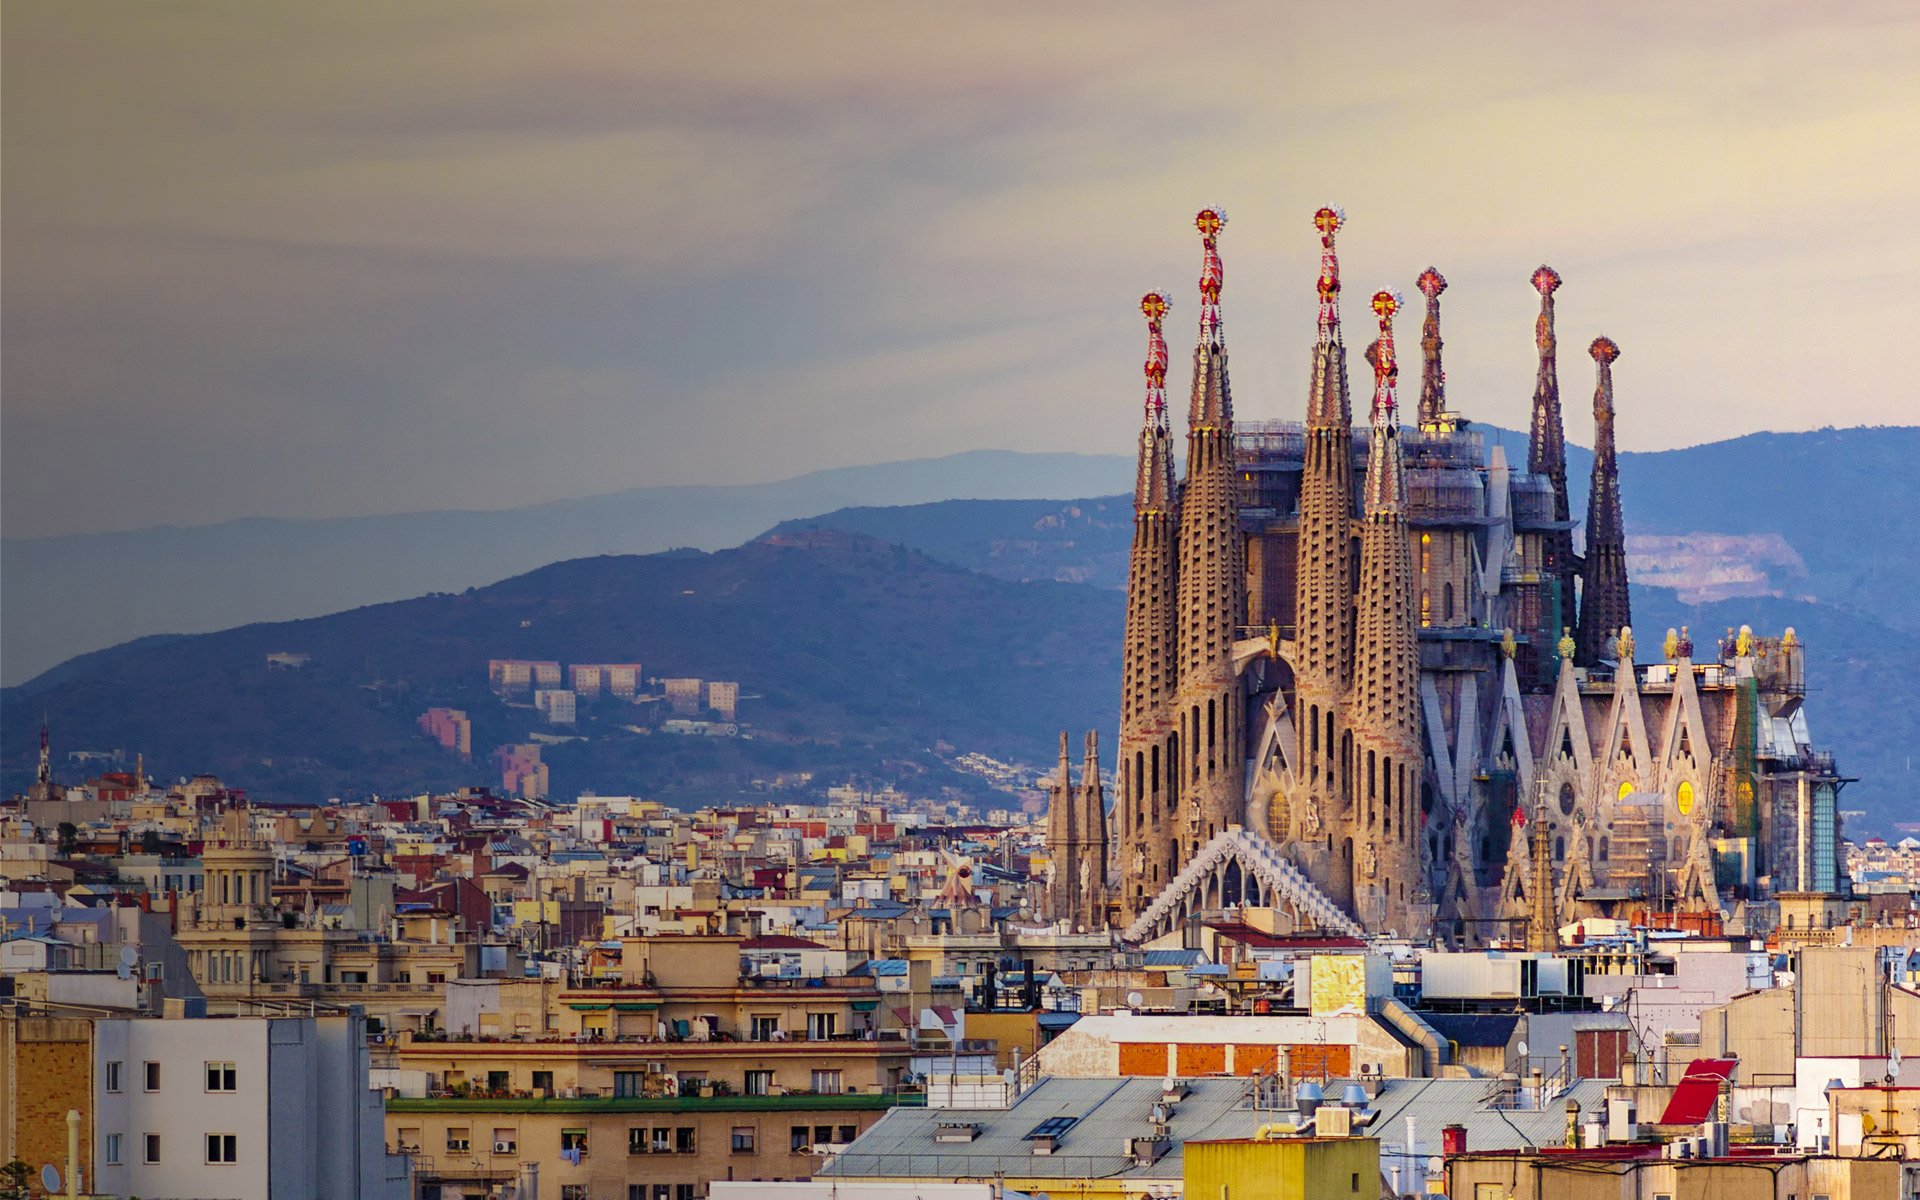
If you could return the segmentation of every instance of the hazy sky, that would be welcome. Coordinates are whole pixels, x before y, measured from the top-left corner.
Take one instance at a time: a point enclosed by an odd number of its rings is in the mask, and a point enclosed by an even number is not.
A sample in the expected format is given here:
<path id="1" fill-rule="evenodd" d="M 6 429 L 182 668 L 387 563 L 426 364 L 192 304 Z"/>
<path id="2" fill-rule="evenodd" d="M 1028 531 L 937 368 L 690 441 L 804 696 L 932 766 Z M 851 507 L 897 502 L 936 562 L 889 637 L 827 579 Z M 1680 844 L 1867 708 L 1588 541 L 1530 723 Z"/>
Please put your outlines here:
<path id="1" fill-rule="evenodd" d="M 1614 337 L 1622 445 L 1655 449 L 1751 431 L 1914 421 L 1911 346 L 1920 311 L 1920 11 L 1911 4 L 1556 5 L 822 4 L 103 4 L 10 0 L 4 5 L 4 361 L 0 517 L 11 535 L 231 518 L 501 506 L 653 483 L 759 481 L 822 467 L 986 448 L 1127 452 L 1138 416 L 1143 289 L 1170 287 L 1176 364 L 1193 337 L 1199 205 L 1227 207 L 1225 316 L 1241 416 L 1299 418 L 1304 404 L 1316 258 L 1311 210 L 1341 202 L 1350 348 L 1366 345 L 1361 294 L 1442 269 L 1451 402 L 1472 417 L 1523 427 L 1533 374 L 1531 269 L 1544 260 L 1561 270 L 1562 381 L 1572 439 L 1590 437 L 1591 337 Z"/>

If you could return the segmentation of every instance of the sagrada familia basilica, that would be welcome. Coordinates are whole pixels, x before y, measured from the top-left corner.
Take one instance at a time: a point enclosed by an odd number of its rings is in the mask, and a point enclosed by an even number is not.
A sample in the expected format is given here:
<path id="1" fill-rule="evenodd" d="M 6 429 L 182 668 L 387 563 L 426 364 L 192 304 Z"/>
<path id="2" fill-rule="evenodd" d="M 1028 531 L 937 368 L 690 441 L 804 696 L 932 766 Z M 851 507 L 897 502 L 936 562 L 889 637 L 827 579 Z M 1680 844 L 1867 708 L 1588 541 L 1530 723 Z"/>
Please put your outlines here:
<path id="1" fill-rule="evenodd" d="M 1244 905 L 1273 909 L 1298 929 L 1482 944 L 1584 917 L 1647 914 L 1758 929 L 1842 891 L 1835 762 L 1811 744 L 1804 713 L 1803 650 L 1790 628 L 1776 639 L 1730 630 L 1698 651 L 1685 628 L 1643 648 L 1633 632 L 1613 425 L 1615 342 L 1593 338 L 1595 456 L 1584 524 L 1570 514 L 1551 267 L 1538 267 L 1537 372 L 1526 464 L 1514 464 L 1447 403 L 1440 315 L 1446 279 L 1430 267 L 1415 282 L 1425 301 L 1418 405 L 1412 425 L 1401 425 L 1395 322 L 1403 301 L 1384 289 L 1366 303 L 1372 388 L 1366 424 L 1354 426 L 1336 241 L 1344 214 L 1329 206 L 1313 214 L 1322 252 L 1304 423 L 1236 420 L 1222 312 L 1224 211 L 1205 208 L 1196 219 L 1204 248 L 1183 477 L 1177 477 L 1166 393 L 1168 295 L 1147 294 L 1146 394 L 1135 488 L 1115 794 L 1109 810 L 1091 734 L 1076 787 L 1064 735 L 1048 820 L 1050 915 L 1076 929 L 1114 928 L 1137 944 Z"/>

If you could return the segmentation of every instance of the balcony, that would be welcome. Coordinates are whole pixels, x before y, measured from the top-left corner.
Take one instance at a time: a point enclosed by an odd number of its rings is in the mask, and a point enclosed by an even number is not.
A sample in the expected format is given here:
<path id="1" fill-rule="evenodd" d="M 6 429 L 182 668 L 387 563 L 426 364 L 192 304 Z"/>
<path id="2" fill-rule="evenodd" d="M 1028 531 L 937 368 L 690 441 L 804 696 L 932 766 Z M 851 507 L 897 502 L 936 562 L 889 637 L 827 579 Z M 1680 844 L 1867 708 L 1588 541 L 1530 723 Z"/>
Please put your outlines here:
<path id="1" fill-rule="evenodd" d="M 895 1107 L 916 1107 L 924 1104 L 924 1093 L 917 1090 L 830 1093 L 792 1092 L 775 1095 L 752 1096 L 634 1097 L 599 1096 L 585 1097 L 485 1097 L 440 1095 L 424 1097 L 391 1097 L 385 1102 L 388 1113 L 493 1113 L 542 1114 L 649 1113 L 844 1111 L 885 1111 Z"/>

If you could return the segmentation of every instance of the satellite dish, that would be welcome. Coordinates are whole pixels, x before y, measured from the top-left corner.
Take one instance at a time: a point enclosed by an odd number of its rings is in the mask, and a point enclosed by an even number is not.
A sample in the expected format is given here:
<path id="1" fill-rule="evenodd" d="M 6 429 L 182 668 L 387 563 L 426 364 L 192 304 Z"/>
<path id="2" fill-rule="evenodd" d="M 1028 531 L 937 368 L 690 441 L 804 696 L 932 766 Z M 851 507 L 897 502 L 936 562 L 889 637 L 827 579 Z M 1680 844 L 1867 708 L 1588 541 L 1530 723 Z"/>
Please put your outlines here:
<path id="1" fill-rule="evenodd" d="M 1523 1059 L 1529 1057 L 1529 1048 L 1527 1042 L 1523 1040 L 1518 1043 L 1516 1047 L 1516 1054 Z"/>
<path id="2" fill-rule="evenodd" d="M 58 1170 L 52 1163 L 43 1166 L 40 1175 L 42 1186 L 49 1195 L 55 1195 L 61 1192 L 62 1183 L 61 1176 Z"/>
<path id="3" fill-rule="evenodd" d="M 1427 1165 L 1429 1172 L 1436 1174 L 1444 1170 L 1445 1165 L 1444 1160 L 1441 1156 L 1436 1155 L 1429 1158 Z"/>
<path id="4" fill-rule="evenodd" d="M 1141 992 L 1134 990 L 1128 992 L 1126 997 L 1128 1005 L 1136 1008 L 1141 1006 L 1144 1002 L 1144 998 Z"/>
<path id="5" fill-rule="evenodd" d="M 139 961 L 139 952 L 133 945 L 123 945 L 119 955 L 119 960 L 121 964 L 130 968 L 136 966 Z"/>
<path id="6" fill-rule="evenodd" d="M 129 980 L 132 976 L 132 968 L 127 964 L 123 962 L 117 966 L 116 972 L 117 976 L 120 980 Z"/>

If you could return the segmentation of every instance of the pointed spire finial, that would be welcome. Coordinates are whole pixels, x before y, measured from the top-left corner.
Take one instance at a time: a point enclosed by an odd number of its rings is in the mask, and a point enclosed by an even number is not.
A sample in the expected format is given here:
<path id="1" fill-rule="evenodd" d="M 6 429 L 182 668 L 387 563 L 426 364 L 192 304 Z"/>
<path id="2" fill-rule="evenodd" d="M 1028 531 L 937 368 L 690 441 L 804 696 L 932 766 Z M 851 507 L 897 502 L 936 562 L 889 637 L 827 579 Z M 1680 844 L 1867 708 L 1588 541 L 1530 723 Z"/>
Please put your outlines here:
<path id="1" fill-rule="evenodd" d="M 1228 221 L 1225 210 L 1218 206 L 1210 206 L 1197 213 L 1195 224 L 1202 236 L 1204 249 L 1203 270 L 1199 283 L 1201 298 L 1201 338 L 1203 345 L 1218 346 L 1222 339 L 1220 300 L 1224 271 L 1218 248 L 1218 236 Z"/>
<path id="2" fill-rule="evenodd" d="M 1141 299 L 1140 308 L 1148 323 L 1149 335 L 1148 355 L 1144 367 L 1146 382 L 1146 415 L 1148 423 L 1156 428 L 1167 428 L 1166 378 L 1169 362 L 1169 354 L 1163 331 L 1164 318 L 1171 308 L 1171 300 L 1164 291 L 1150 291 Z"/>
<path id="3" fill-rule="evenodd" d="M 1424 430 L 1438 427 L 1445 408 L 1444 384 L 1445 378 L 1441 355 L 1443 343 L 1440 334 L 1440 313 L 1439 296 L 1447 289 L 1447 281 L 1436 268 L 1429 266 L 1417 279 L 1416 283 L 1427 302 L 1422 334 L 1423 375 L 1417 425 Z"/>
<path id="4" fill-rule="evenodd" d="M 1392 321 L 1401 304 L 1400 294 L 1382 289 L 1372 297 L 1370 306 L 1378 318 L 1380 334 L 1378 340 L 1369 348 L 1368 360 L 1377 375 L 1373 405 L 1373 425 L 1377 429 L 1394 425 L 1397 418 L 1397 360 L 1393 336 Z"/>
<path id="5" fill-rule="evenodd" d="M 1343 226 L 1345 218 L 1343 210 L 1337 206 L 1326 205 L 1317 210 L 1314 216 L 1314 224 L 1321 236 L 1321 268 L 1317 286 L 1319 298 L 1318 324 L 1319 340 L 1324 343 L 1334 340 L 1337 334 L 1339 320 L 1338 303 L 1340 284 L 1335 238 L 1335 234 Z"/>
<path id="6" fill-rule="evenodd" d="M 1376 518 L 1404 519 L 1406 505 L 1401 452 L 1398 441 L 1396 383 L 1398 369 L 1391 322 L 1402 301 L 1398 294 L 1384 289 L 1372 296 L 1371 307 L 1378 317 L 1380 337 L 1367 348 L 1366 357 L 1375 374 L 1372 427 L 1364 492 L 1365 513 L 1370 521 Z"/>
<path id="7" fill-rule="evenodd" d="M 1542 300 L 1541 312 L 1536 323 L 1536 345 L 1542 355 L 1551 354 L 1555 348 L 1555 339 L 1553 317 L 1553 295 L 1562 284 L 1561 276 L 1552 267 L 1542 264 L 1531 276 L 1532 286 L 1540 293 Z"/>

